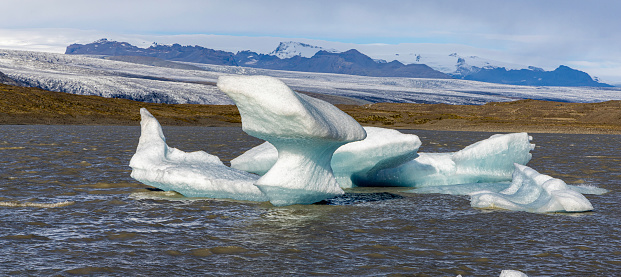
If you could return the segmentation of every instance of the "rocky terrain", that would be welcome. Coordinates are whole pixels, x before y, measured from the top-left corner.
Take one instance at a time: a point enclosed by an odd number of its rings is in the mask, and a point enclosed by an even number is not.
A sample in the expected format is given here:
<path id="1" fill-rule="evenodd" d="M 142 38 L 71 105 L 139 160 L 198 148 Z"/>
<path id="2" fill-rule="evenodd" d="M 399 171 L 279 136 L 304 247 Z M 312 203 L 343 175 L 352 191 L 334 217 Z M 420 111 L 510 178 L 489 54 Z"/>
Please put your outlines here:
<path id="1" fill-rule="evenodd" d="M 413 104 L 407 103 L 382 103 L 359 105 L 336 104 L 337 106 L 365 126 L 406 129 L 447 130 L 503 132 L 580 133 L 621 134 L 621 101 L 610 101 L 598 103 L 567 103 L 532 100 L 522 100 L 513 102 L 489 103 L 482 105 Z M 209 126 L 241 126 L 241 119 L 236 107 L 231 105 L 163 104 L 147 103 L 129 100 L 77 95 L 59 92 L 52 92 L 36 88 L 20 87 L 0 84 L 0 125 L 30 124 L 113 125 L 138 125 L 140 120 L 139 109 L 144 106 L 164 125 Z M 326 97 L 327 101 L 343 99 Z"/>

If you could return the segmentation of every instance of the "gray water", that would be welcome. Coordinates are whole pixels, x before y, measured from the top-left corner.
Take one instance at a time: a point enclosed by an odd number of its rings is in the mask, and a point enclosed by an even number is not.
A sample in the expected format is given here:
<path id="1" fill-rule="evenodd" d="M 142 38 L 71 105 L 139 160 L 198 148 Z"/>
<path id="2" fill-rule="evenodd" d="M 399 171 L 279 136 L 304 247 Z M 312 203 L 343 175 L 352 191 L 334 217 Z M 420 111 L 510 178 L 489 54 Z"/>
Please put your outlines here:
<path id="1" fill-rule="evenodd" d="M 520 270 L 531 276 L 613 276 L 621 273 L 621 149 L 621 135 L 586 135 L 532 134 L 537 145 L 529 165 L 540 172 L 565 180 L 569 184 L 593 185 L 611 190 L 605 195 L 586 195 L 595 208 L 594 212 L 574 214 L 537 214 L 499 210 L 482 210 L 470 208 L 468 196 L 428 195 L 407 194 L 398 188 L 375 188 L 353 189 L 351 193 L 389 192 L 404 197 L 390 200 L 345 202 L 341 205 L 317 205 L 274 207 L 269 204 L 207 199 L 189 199 L 152 190 L 130 178 L 128 163 L 136 147 L 140 131 L 139 127 L 67 126 L 0 126 L 0 275 L 178 276 L 212 275 L 265 276 L 353 275 L 364 276 L 498 276 L 502 269 Z M 226 162 L 261 142 L 246 135 L 238 128 L 164 127 L 169 145 L 187 151 L 204 150 L 219 157 Z M 403 131 L 419 135 L 423 143 L 420 152 L 442 152 L 458 150 L 492 134 L 472 132 Z"/>

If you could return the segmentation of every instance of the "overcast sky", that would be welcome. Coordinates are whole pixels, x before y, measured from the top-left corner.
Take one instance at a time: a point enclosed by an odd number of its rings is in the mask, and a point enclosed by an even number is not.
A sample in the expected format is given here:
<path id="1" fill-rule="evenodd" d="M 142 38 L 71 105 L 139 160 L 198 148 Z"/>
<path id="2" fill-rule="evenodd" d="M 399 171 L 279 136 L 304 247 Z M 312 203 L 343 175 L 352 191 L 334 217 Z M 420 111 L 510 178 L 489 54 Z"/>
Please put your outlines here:
<path id="1" fill-rule="evenodd" d="M 302 38 L 361 44 L 380 43 L 390 44 L 411 43 L 428 43 L 455 44 L 505 53 L 508 59 L 527 59 L 536 66 L 548 67 L 563 64 L 584 70 L 594 75 L 621 82 L 621 1 L 615 0 L 536 0 L 503 1 L 499 0 L 477 1 L 458 0 L 408 1 L 334 1 L 200 1 L 184 0 L 168 1 L 150 0 L 146 1 L 118 0 L 92 1 L 58 0 L 31 1 L 27 0 L 2 0 L 0 22 L 0 48 L 49 51 L 57 51 L 70 42 L 89 43 L 86 39 L 110 33 L 109 39 L 132 35 L 161 36 L 197 34 L 211 34 L 244 37 Z M 246 45 L 245 49 L 252 49 L 252 45 Z M 206 41 L 202 46 L 210 47 Z"/>

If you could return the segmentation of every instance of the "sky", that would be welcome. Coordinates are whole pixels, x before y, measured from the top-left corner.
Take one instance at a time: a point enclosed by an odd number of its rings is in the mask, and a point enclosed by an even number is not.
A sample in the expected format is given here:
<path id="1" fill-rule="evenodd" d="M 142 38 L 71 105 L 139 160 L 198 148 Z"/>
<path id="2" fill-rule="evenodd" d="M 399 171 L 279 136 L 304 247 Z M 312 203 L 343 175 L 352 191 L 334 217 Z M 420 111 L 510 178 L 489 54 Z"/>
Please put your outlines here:
<path id="1" fill-rule="evenodd" d="M 73 43 L 88 43 L 103 37 L 119 41 L 194 44 L 216 49 L 268 51 L 267 47 L 274 49 L 280 40 L 292 40 L 348 46 L 363 45 L 404 45 L 415 48 L 417 44 L 437 45 L 444 49 L 468 50 L 474 55 L 490 55 L 493 59 L 536 66 L 551 70 L 562 64 L 585 71 L 610 83 L 621 85 L 621 1 L 613 0 L 483 0 L 477 1 L 459 0 L 403 1 L 384 0 L 376 1 L 309 1 L 268 1 L 150 0 L 146 1 L 118 0 L 92 1 L 60 0 L 3 0 L 1 5 L 4 12 L 0 18 L 0 48 L 55 52 L 63 52 L 67 45 Z"/>

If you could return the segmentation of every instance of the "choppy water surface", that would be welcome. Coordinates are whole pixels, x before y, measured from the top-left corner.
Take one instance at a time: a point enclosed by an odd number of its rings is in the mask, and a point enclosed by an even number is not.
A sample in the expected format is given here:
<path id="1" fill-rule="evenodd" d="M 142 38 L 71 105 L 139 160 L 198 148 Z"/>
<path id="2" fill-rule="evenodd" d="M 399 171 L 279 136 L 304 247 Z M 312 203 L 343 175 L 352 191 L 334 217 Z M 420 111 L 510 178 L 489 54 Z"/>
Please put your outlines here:
<path id="1" fill-rule="evenodd" d="M 582 135 L 532 134 L 537 147 L 529 165 L 540 172 L 562 179 L 571 184 L 589 184 L 611 190 L 605 195 L 586 195 L 597 210 L 581 214 L 537 214 L 496 210 L 480 210 L 469 207 L 469 197 L 462 196 L 406 194 L 397 189 L 359 189 L 350 192 L 390 192 L 404 197 L 390 200 L 345 202 L 340 205 L 319 205 L 275 207 L 265 203 L 240 202 L 206 199 L 192 200 L 149 190 L 129 177 L 130 169 L 127 165 L 136 147 L 140 131 L 137 127 L 37 126 L 0 126 L 0 250 L 0 274 L 5 275 L 69 275 L 80 274 L 113 276 L 210 275 L 360 275 L 498 276 L 502 269 L 518 269 L 532 276 L 611 276 L 621 272 L 621 140 L 621 135 Z M 227 161 L 260 142 L 235 128 L 164 127 L 169 145 L 186 151 L 205 150 Z M 489 133 L 459 132 L 408 131 L 419 135 L 423 143 L 420 152 L 439 152 L 454 151 L 474 142 L 489 137 Z"/>

